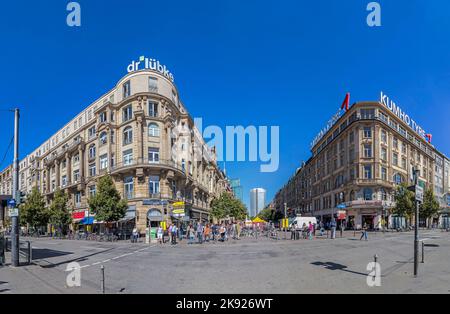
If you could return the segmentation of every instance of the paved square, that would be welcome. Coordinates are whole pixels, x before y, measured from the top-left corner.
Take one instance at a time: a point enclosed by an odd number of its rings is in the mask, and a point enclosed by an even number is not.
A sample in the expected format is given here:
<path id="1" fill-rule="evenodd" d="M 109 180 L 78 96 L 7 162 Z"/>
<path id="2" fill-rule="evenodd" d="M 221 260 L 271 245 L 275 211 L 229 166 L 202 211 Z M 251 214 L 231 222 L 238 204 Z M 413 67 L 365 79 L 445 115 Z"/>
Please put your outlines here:
<path id="1" fill-rule="evenodd" d="M 136 244 L 126 242 L 116 243 L 39 239 L 33 239 L 35 265 L 15 269 L 10 267 L 0 268 L 0 293 L 99 293 L 101 289 L 101 264 L 105 267 L 106 293 L 198 293 L 202 294 L 225 293 L 418 293 L 450 293 L 450 234 L 446 232 L 421 230 L 421 238 L 425 243 L 425 264 L 419 264 L 419 278 L 413 278 L 413 233 L 384 233 L 369 234 L 369 241 L 359 241 L 360 233 L 346 232 L 343 237 L 334 240 L 323 238 L 299 241 L 245 238 L 239 241 L 231 240 L 225 243 L 212 243 L 189 245 L 184 241 L 177 246 Z M 78 262 L 81 266 L 82 286 L 78 288 L 66 288 L 66 268 L 69 262 Z M 367 267 L 376 253 L 381 267 L 381 287 L 369 287 L 366 282 L 368 272 Z"/>

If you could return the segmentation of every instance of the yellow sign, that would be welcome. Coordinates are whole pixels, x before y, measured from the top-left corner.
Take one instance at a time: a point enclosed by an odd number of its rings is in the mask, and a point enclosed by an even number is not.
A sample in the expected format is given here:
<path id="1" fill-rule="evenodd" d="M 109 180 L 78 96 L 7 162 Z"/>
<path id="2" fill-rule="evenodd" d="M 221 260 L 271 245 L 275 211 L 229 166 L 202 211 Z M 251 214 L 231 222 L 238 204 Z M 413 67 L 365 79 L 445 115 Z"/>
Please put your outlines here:
<path id="1" fill-rule="evenodd" d="M 173 212 L 173 214 L 184 214 L 185 212 L 185 210 L 183 209 L 175 209 L 171 212 Z"/>
<path id="2" fill-rule="evenodd" d="M 282 219 L 282 228 L 288 228 L 289 226 L 289 220 L 287 219 Z"/>
<path id="3" fill-rule="evenodd" d="M 165 220 L 164 222 L 163 220 L 160 224 L 160 225 L 163 229 L 165 231 L 167 227 L 166 224 Z"/>
<path id="4" fill-rule="evenodd" d="M 173 203 L 173 209 L 176 210 L 185 209 L 185 202 L 177 202 Z"/>

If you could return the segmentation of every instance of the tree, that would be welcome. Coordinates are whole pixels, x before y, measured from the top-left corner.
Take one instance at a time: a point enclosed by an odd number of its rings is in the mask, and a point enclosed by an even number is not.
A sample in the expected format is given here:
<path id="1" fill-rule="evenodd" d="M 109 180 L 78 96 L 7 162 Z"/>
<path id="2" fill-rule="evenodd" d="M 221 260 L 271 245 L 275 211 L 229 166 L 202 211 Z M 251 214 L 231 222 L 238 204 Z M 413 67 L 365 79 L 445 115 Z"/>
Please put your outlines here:
<path id="1" fill-rule="evenodd" d="M 395 199 L 396 205 L 393 210 L 393 213 L 407 218 L 409 220 L 411 219 L 415 211 L 414 193 L 408 190 L 406 184 L 402 183 L 402 184 L 398 186 L 395 195 Z"/>
<path id="2" fill-rule="evenodd" d="M 67 204 L 68 200 L 68 196 L 64 192 L 59 189 L 58 188 L 55 192 L 54 198 L 49 208 L 49 223 L 53 225 L 58 227 L 60 230 L 64 230 L 71 224 L 72 220 L 71 214 L 68 208 Z"/>
<path id="3" fill-rule="evenodd" d="M 257 216 L 266 221 L 272 221 L 274 216 L 274 210 L 268 207 L 267 207 L 258 214 L 259 215 Z"/>
<path id="4" fill-rule="evenodd" d="M 440 207 L 439 203 L 436 199 L 434 193 L 432 189 L 427 189 L 424 194 L 424 199 L 423 204 L 421 204 L 419 208 L 420 210 L 420 216 L 426 218 L 427 220 L 434 217 L 438 214 Z"/>
<path id="5" fill-rule="evenodd" d="M 211 207 L 212 207 L 211 212 L 212 216 L 219 220 L 227 217 L 231 217 L 235 218 L 239 220 L 243 220 L 247 215 L 247 210 L 244 204 L 229 193 L 222 193 L 219 199 L 212 200 Z"/>
<path id="6" fill-rule="evenodd" d="M 26 202 L 20 206 L 20 223 L 23 225 L 29 224 L 34 229 L 41 226 L 45 226 L 48 222 L 49 218 L 49 213 L 45 206 L 45 202 L 44 198 L 37 188 L 35 186 L 27 197 Z"/>
<path id="7" fill-rule="evenodd" d="M 94 197 L 89 198 L 88 203 L 92 211 L 96 216 L 96 221 L 113 222 L 118 221 L 124 217 L 128 208 L 127 201 L 122 199 L 119 192 L 117 190 L 111 177 L 112 176 L 107 175 L 99 179 L 97 190 L 97 192 Z"/>

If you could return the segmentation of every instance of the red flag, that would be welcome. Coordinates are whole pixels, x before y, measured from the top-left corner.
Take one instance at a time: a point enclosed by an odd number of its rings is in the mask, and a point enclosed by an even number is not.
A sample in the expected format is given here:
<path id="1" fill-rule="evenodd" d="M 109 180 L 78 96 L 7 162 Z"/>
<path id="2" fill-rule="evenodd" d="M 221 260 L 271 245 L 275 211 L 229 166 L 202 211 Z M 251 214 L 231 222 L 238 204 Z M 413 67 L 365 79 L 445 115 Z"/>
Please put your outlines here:
<path id="1" fill-rule="evenodd" d="M 341 107 L 341 109 L 344 109 L 344 107 L 347 112 L 349 109 L 350 97 L 350 93 L 347 93 L 344 101 Z"/>
<path id="2" fill-rule="evenodd" d="M 426 137 L 429 143 L 431 144 L 432 142 L 432 134 L 426 134 Z"/>

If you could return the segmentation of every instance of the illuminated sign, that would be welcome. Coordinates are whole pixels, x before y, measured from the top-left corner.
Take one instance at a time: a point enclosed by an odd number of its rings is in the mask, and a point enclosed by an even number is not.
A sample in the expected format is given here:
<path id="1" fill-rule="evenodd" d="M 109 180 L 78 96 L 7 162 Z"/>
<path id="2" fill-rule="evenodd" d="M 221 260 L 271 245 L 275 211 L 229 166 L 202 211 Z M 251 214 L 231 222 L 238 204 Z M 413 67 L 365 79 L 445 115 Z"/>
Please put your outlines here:
<path id="1" fill-rule="evenodd" d="M 168 70 L 166 66 L 161 64 L 158 60 L 141 56 L 138 61 L 133 61 L 128 65 L 127 69 L 128 73 L 134 72 L 139 70 L 146 69 L 158 72 L 163 75 L 167 78 L 172 82 L 174 82 L 174 77 L 172 73 Z"/>
<path id="2" fill-rule="evenodd" d="M 381 93 L 380 103 L 383 105 L 393 113 L 405 123 L 415 132 L 423 138 L 424 138 L 429 142 L 431 143 L 432 138 L 432 134 L 427 134 L 425 130 L 419 125 L 393 101 L 386 95 L 382 92 Z"/>

